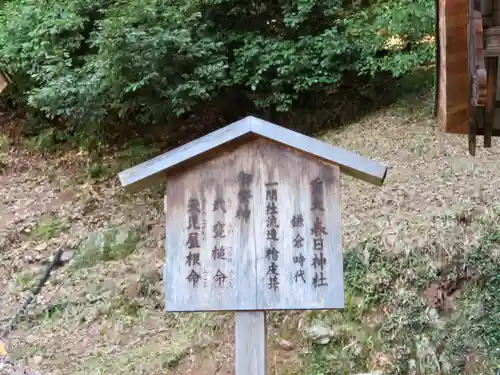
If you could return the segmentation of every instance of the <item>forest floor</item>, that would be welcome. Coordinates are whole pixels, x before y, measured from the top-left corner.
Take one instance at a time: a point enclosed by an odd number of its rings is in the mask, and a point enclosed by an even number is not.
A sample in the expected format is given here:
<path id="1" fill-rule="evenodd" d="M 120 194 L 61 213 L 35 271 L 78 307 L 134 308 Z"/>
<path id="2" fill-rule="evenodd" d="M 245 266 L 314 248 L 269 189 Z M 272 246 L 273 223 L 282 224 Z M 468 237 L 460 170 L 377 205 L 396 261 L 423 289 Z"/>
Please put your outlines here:
<path id="1" fill-rule="evenodd" d="M 500 142 L 495 138 L 491 150 L 479 147 L 475 159 L 467 154 L 467 136 L 443 134 L 432 114 L 432 101 L 419 98 L 390 106 L 345 127 L 321 132 L 317 137 L 389 165 L 388 177 L 381 189 L 345 176 L 341 181 L 343 240 L 345 255 L 346 309 L 342 312 L 269 313 L 269 374 L 353 374 L 379 371 L 384 374 L 489 374 L 500 365 L 500 329 L 492 323 L 500 316 L 500 303 L 494 297 L 500 284 Z M 91 375 L 104 374 L 190 374 L 194 375 L 233 374 L 233 315 L 220 313 L 164 314 L 161 272 L 164 255 L 164 215 L 161 188 L 132 195 L 121 190 L 114 171 L 120 170 L 112 159 L 102 161 L 103 169 L 114 167 L 110 178 L 91 178 L 96 167 L 88 165 L 84 154 L 73 151 L 43 156 L 27 147 L 3 147 L 0 171 L 0 328 L 4 327 L 22 302 L 53 252 L 60 246 L 82 252 L 80 243 L 89 233 L 124 227 L 140 234 L 134 250 L 100 259 L 89 256 L 84 266 L 70 264 L 55 271 L 52 279 L 6 341 L 9 358 L 44 375 L 67 374 Z M 327 344 L 315 343 L 303 333 L 313 324 L 322 324 L 330 338 Z"/>

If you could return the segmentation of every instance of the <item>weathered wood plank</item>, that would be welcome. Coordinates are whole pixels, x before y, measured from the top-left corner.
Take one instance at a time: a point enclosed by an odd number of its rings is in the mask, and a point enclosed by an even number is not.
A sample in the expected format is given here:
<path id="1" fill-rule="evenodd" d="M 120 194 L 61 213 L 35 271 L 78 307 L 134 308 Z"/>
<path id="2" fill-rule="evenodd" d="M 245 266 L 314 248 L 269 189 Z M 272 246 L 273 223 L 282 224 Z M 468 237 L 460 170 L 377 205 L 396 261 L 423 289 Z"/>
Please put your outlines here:
<path id="1" fill-rule="evenodd" d="M 344 304 L 343 275 L 340 230 L 339 168 L 285 146 L 260 138 L 237 149 L 169 178 L 166 196 L 167 208 L 166 258 L 164 278 L 167 311 L 264 310 L 285 309 L 283 310 L 342 308 Z M 317 179 L 322 184 L 320 196 L 312 195 L 312 182 Z M 319 224 L 325 227 L 324 233 L 311 236 Z M 188 213 L 188 207 L 198 207 L 194 215 Z M 311 209 L 320 202 L 324 211 Z M 224 259 L 217 258 L 221 248 L 224 248 Z M 266 186 L 270 181 L 277 185 Z M 223 204 L 226 212 L 219 209 Z M 217 274 L 225 280 L 216 279 Z M 196 253 L 196 264 L 192 264 Z"/>
<path id="2" fill-rule="evenodd" d="M 236 337 L 236 344 L 235 357 L 236 361 L 235 368 L 237 375 L 266 375 L 267 365 L 267 337 L 266 316 L 265 312 L 258 311 L 256 312 L 236 312 L 236 325 L 235 329 Z"/>
<path id="3" fill-rule="evenodd" d="M 232 153 L 205 163 L 169 180 L 166 196 L 167 203 L 165 284 L 166 308 L 169 311 L 256 310 L 256 301 L 254 268 L 255 262 L 255 245 L 253 241 L 254 220 L 245 220 L 237 218 L 239 206 L 238 201 L 241 173 L 251 179 L 255 173 L 254 158 L 254 149 L 247 145 Z M 255 181 L 250 181 L 250 191 L 254 190 Z"/>
<path id="4" fill-rule="evenodd" d="M 271 144 L 261 143 L 258 152 L 263 155 L 258 168 L 263 179 L 255 193 L 254 210 L 257 219 L 255 240 L 258 260 L 264 255 L 265 259 L 257 263 L 257 297 L 258 309 L 281 309 L 286 310 L 303 309 L 344 308 L 343 272 L 340 231 L 340 217 L 339 168 L 304 158 L 299 154 L 283 147 Z M 314 189 L 319 190 L 313 197 L 310 192 Z"/>
<path id="5" fill-rule="evenodd" d="M 441 125 L 447 133 L 468 134 L 468 90 L 462 90 L 457 87 L 468 87 L 467 69 L 467 22 L 468 0 L 438 0 L 438 12 L 439 16 L 437 33 L 439 34 L 438 52 L 440 57 L 438 70 L 439 74 L 439 86 L 437 99 L 438 103 L 438 119 Z"/>

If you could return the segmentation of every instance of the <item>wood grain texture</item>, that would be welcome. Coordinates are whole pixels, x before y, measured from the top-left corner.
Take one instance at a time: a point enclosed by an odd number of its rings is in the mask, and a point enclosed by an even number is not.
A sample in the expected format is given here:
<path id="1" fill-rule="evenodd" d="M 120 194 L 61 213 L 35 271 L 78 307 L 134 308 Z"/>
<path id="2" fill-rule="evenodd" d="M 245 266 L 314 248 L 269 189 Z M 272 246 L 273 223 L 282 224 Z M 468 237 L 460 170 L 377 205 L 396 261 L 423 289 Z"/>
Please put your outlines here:
<path id="1" fill-rule="evenodd" d="M 475 156 L 477 139 L 476 133 L 479 126 L 478 114 L 483 109 L 478 107 L 480 76 L 486 81 L 485 74 L 478 74 L 484 70 L 479 68 L 479 63 L 484 61 L 484 56 L 480 55 L 483 44 L 482 16 L 478 8 L 477 0 L 469 0 L 467 34 L 468 42 L 467 42 L 469 86 L 468 105 L 468 114 L 469 118 L 468 125 L 468 147 L 470 155 Z"/>
<path id="2" fill-rule="evenodd" d="M 169 171 L 173 173 L 187 162 L 201 163 L 226 151 L 225 147 L 237 141 L 241 141 L 249 137 L 256 136 L 264 137 L 339 166 L 343 172 L 354 177 L 379 186 L 383 185 L 387 172 L 387 166 L 365 157 L 285 128 L 253 117 L 249 116 L 241 120 L 164 154 L 119 173 L 120 182 L 128 191 L 138 191 L 165 177 Z"/>
<path id="3" fill-rule="evenodd" d="M 340 214 L 339 168 L 285 146 L 261 138 L 169 178 L 165 202 L 167 206 L 166 261 L 164 268 L 166 311 L 265 310 L 282 310 L 343 308 L 344 301 Z M 199 248 L 187 249 L 193 229 L 188 229 L 188 204 L 194 199 L 200 202 Z M 199 255 L 199 263 L 192 267 L 186 265 L 187 255 L 196 251 Z M 186 277 L 193 270 L 200 276 L 199 283 L 194 287 Z M 312 182 L 318 179 L 321 183 L 321 193 L 312 194 Z M 214 249 L 225 248 L 224 259 L 214 259 Z M 219 271 L 228 278 L 220 286 L 214 278 Z M 225 211 L 213 210 L 215 201 L 225 202 Z M 214 228 L 224 229 L 224 238 L 214 238 Z M 310 209 L 321 201 L 324 211 Z M 250 211 L 249 220 L 239 217 Z M 252 195 L 248 200 L 243 199 L 248 192 Z M 269 182 L 278 183 L 268 187 Z M 205 236 L 202 228 L 205 221 Z"/>
<path id="4" fill-rule="evenodd" d="M 266 316 L 266 312 L 236 312 L 236 321 L 235 334 L 236 338 L 235 367 L 235 373 L 238 375 L 265 375 L 267 368 L 267 337 Z"/>
<path id="5" fill-rule="evenodd" d="M 471 16 L 469 20 L 470 31 L 471 33 L 469 43 L 469 71 L 471 71 L 474 77 L 473 98 L 472 98 L 474 107 L 485 106 L 487 99 L 487 78 L 486 65 L 484 51 L 484 36 L 481 12 L 477 11 L 471 11 Z"/>
<path id="6" fill-rule="evenodd" d="M 438 119 L 445 132 L 449 133 L 468 134 L 468 90 L 458 89 L 458 87 L 468 87 L 467 67 L 467 36 L 468 0 L 439 0 L 439 21 L 438 23 L 440 64 L 439 68 L 438 109 Z"/>

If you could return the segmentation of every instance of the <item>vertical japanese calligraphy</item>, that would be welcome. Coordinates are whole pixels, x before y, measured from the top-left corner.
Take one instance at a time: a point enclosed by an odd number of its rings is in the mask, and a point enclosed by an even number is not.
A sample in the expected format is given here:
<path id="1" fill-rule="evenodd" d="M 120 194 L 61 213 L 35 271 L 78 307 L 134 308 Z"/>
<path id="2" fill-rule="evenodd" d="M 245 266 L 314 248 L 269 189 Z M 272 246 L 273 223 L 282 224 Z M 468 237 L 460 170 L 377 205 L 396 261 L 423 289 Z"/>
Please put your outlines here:
<path id="1" fill-rule="evenodd" d="M 278 219 L 278 208 L 277 204 L 278 200 L 278 189 L 277 191 L 278 183 L 276 182 L 266 183 L 266 199 L 265 197 L 267 221 L 266 230 L 266 240 L 268 240 L 268 246 L 265 251 L 266 259 L 270 262 L 266 276 L 268 276 L 268 289 L 275 291 L 277 291 L 279 287 L 279 277 L 278 266 L 279 252 L 276 245 L 278 240 L 278 230 L 279 226 Z"/>
<path id="2" fill-rule="evenodd" d="M 207 216 L 206 205 L 206 201 L 205 197 L 203 197 L 202 202 L 202 209 L 201 228 L 201 233 L 202 241 L 206 241 L 206 220 Z"/>
<path id="3" fill-rule="evenodd" d="M 312 181 L 311 184 L 311 210 L 313 211 L 317 210 L 318 211 L 324 211 L 323 193 L 324 187 L 323 181 L 318 177 Z"/>
<path id="4" fill-rule="evenodd" d="M 205 244 L 206 246 L 207 236 L 206 232 L 207 218 L 207 201 L 205 195 L 203 195 L 202 200 L 202 208 L 201 229 L 201 238 L 204 246 Z M 203 269 L 202 273 L 203 287 L 206 288 L 208 287 L 208 273 L 206 269 Z"/>
<path id="5" fill-rule="evenodd" d="M 217 213 L 217 218 L 222 218 L 222 221 L 217 219 L 213 226 L 213 231 L 214 247 L 211 254 L 212 260 L 215 262 L 222 262 L 227 261 L 226 254 L 226 250 L 223 243 L 222 243 L 226 237 L 227 229 L 224 220 L 224 215 L 226 212 L 226 203 L 222 195 L 216 195 L 212 205 L 215 219 Z M 219 264 L 213 278 L 214 282 L 217 287 L 223 288 L 228 277 L 221 270 L 221 265 Z"/>
<path id="6" fill-rule="evenodd" d="M 304 220 L 303 215 L 299 213 L 294 215 L 291 220 L 291 226 L 293 230 L 292 232 L 294 236 L 292 242 L 294 250 L 293 261 L 294 264 L 298 265 L 299 269 L 295 271 L 294 278 L 295 283 L 299 282 L 306 283 L 306 276 L 304 268 L 305 258 L 302 251 L 304 244 L 305 238 L 299 233 L 301 232 L 300 228 L 304 227 Z"/>
<path id="7" fill-rule="evenodd" d="M 314 275 L 312 279 L 313 288 L 328 287 L 328 282 L 326 276 L 325 267 L 327 263 L 327 259 L 324 255 L 324 242 L 323 235 L 327 235 L 328 233 L 323 223 L 321 214 L 324 210 L 323 187 L 323 181 L 318 177 L 311 182 L 311 210 L 316 214 L 310 233 L 313 237 L 313 247 L 314 253 L 312 261 L 312 266 L 314 269 Z"/>
<path id="8" fill-rule="evenodd" d="M 200 207 L 200 203 L 198 199 L 194 198 L 190 198 L 188 202 L 188 230 L 193 229 L 200 229 L 199 224 L 199 216 L 201 211 Z"/>
<path id="9" fill-rule="evenodd" d="M 195 198 L 190 198 L 187 205 L 188 219 L 188 238 L 186 244 L 188 251 L 185 262 L 191 270 L 186 278 L 193 287 L 197 287 L 201 278 L 200 271 L 200 255 L 199 251 L 200 247 L 200 240 L 199 236 L 200 224 L 200 218 L 201 208 L 199 199 Z"/>
<path id="10" fill-rule="evenodd" d="M 242 171 L 240 171 L 238 175 L 238 183 L 239 187 L 238 196 L 238 206 L 236 215 L 238 219 L 242 219 L 246 222 L 248 222 L 251 213 L 250 206 L 250 198 L 252 198 L 252 195 L 250 187 L 253 179 L 253 175 Z"/>

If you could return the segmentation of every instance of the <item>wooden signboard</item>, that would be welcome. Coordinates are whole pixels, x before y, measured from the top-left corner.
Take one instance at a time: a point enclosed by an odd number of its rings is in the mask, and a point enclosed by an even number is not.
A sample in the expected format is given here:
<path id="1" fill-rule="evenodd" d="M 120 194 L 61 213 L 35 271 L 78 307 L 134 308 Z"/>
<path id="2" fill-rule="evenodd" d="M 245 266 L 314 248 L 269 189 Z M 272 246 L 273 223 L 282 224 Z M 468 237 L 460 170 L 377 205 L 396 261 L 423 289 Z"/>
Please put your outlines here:
<path id="1" fill-rule="evenodd" d="M 167 311 L 261 310 L 279 310 L 342 308 L 344 304 L 342 259 L 340 237 L 339 168 L 300 154 L 283 146 L 264 139 L 256 139 L 220 156 L 177 175 L 168 181 L 166 200 L 167 211 L 166 254 L 167 260 L 164 271 L 166 306 Z"/>
<path id="2" fill-rule="evenodd" d="M 344 307 L 343 265 L 341 245 L 340 198 L 339 186 L 340 172 L 344 172 L 380 186 L 386 177 L 387 167 L 374 161 L 256 118 L 248 117 L 242 120 L 120 174 L 122 185 L 133 191 L 144 187 L 160 178 L 167 178 L 167 189 L 165 198 L 166 216 L 166 260 L 164 266 L 165 308 L 167 312 L 222 311 L 236 311 L 236 375 L 263 375 L 266 371 L 266 337 L 265 310 L 335 309 Z"/>

